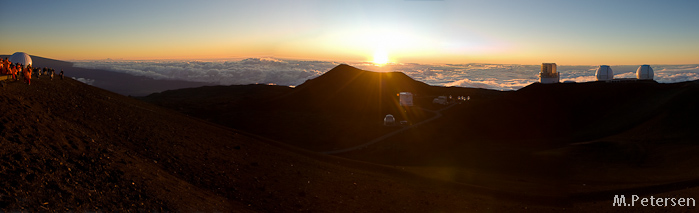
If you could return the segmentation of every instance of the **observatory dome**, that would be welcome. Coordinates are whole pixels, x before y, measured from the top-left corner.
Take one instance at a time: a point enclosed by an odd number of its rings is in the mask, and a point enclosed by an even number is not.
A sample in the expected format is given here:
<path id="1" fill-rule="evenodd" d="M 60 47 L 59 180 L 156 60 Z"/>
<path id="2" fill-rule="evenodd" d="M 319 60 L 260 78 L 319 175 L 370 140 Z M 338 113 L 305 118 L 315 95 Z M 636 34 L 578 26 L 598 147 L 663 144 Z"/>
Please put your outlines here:
<path id="1" fill-rule="evenodd" d="M 652 68 L 648 65 L 641 65 L 637 70 L 636 75 L 638 79 L 648 80 L 652 80 L 654 77 L 654 72 Z"/>
<path id="2" fill-rule="evenodd" d="M 32 65 L 32 61 L 30 56 L 27 54 L 23 52 L 17 52 L 13 54 L 9 59 L 12 63 L 19 63 L 25 66 L 28 65 Z"/>
<path id="3" fill-rule="evenodd" d="M 394 125 L 395 123 L 395 119 L 393 115 L 391 114 L 387 114 L 384 119 L 384 125 L 389 126 Z"/>
<path id="4" fill-rule="evenodd" d="M 557 65 L 554 63 L 542 63 L 541 70 L 539 74 L 539 81 L 542 83 L 546 84 L 555 83 L 559 83 L 560 81 L 560 74 L 557 70 Z"/>
<path id="5" fill-rule="evenodd" d="M 596 73 L 595 75 L 598 81 L 612 80 L 614 77 L 614 75 L 612 69 L 607 65 L 602 65 L 597 68 Z"/>

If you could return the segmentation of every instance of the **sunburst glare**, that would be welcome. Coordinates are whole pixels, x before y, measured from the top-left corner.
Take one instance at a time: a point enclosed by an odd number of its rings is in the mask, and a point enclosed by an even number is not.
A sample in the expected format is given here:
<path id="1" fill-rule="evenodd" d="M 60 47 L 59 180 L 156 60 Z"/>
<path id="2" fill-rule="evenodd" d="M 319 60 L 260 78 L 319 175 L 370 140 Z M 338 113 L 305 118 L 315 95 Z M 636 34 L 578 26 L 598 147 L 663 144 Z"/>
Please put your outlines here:
<path id="1" fill-rule="evenodd" d="M 373 63 L 380 66 L 383 65 L 387 64 L 389 61 L 388 54 L 385 50 L 381 49 L 379 49 L 375 51 L 373 59 Z"/>

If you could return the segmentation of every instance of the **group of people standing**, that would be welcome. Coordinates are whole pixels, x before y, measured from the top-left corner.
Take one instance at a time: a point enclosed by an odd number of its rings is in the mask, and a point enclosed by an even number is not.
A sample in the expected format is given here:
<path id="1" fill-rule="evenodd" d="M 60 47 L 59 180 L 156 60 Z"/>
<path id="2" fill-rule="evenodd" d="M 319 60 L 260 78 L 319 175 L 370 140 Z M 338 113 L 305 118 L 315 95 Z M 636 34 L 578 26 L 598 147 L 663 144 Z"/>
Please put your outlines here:
<path id="1" fill-rule="evenodd" d="M 38 78 L 42 75 L 48 75 L 52 81 L 56 71 L 52 68 L 45 68 L 47 67 L 42 68 L 32 67 L 31 64 L 25 66 L 19 63 L 13 63 L 5 57 L 4 59 L 0 59 L 0 74 L 7 75 L 12 75 L 12 79 L 19 80 L 22 76 L 26 84 L 31 85 L 31 80 L 33 72 Z M 64 76 L 63 69 L 58 75 L 62 80 Z"/>

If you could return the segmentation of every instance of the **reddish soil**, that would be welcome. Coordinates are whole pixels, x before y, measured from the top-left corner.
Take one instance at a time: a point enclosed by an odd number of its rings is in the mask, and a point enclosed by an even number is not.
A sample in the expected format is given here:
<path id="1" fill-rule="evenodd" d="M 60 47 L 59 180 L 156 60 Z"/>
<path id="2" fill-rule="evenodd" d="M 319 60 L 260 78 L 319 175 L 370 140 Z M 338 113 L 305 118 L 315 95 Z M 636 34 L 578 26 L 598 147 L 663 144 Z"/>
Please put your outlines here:
<path id="1" fill-rule="evenodd" d="M 32 86 L 12 81 L 0 88 L 0 195 L 0 211 L 237 211 L 270 212 L 309 211 L 334 212 L 407 212 L 544 211 L 691 211 L 697 208 L 677 207 L 612 207 L 613 195 L 618 194 L 664 197 L 699 197 L 697 174 L 688 171 L 698 171 L 696 136 L 696 103 L 696 82 L 673 85 L 654 96 L 658 101 L 653 115 L 631 122 L 622 123 L 622 128 L 611 133 L 600 131 L 594 140 L 572 140 L 567 143 L 553 143 L 551 139 L 532 145 L 508 142 L 507 135 L 484 144 L 482 140 L 454 140 L 462 134 L 439 134 L 438 129 L 463 122 L 462 118 L 473 115 L 462 111 L 472 109 L 487 109 L 488 103 L 497 103 L 512 94 L 510 100 L 527 100 L 526 96 L 517 98 L 515 93 L 480 91 L 484 95 L 471 103 L 445 110 L 445 118 L 435 121 L 434 126 L 412 130 L 364 150 L 343 155 L 360 161 L 335 156 L 323 155 L 297 148 L 278 141 L 247 133 L 84 84 L 71 79 L 60 80 L 32 79 Z M 224 102 L 207 102 L 223 109 L 256 115 L 288 106 L 268 103 L 312 97 L 298 90 L 239 87 L 266 98 L 258 100 L 244 91 Z M 293 110 L 282 110 L 285 119 L 298 118 L 293 125 L 283 125 L 279 131 L 298 132 L 290 141 L 301 144 L 303 134 L 311 138 L 306 144 L 318 144 L 310 135 L 319 124 L 309 122 L 304 116 L 335 115 L 350 112 L 353 106 L 328 104 L 323 111 L 305 110 L 314 103 L 307 102 L 287 107 Z M 174 109 L 196 113 L 195 105 L 170 105 Z M 434 93 L 416 91 L 427 98 L 454 88 L 436 88 Z M 430 140 L 435 134 L 442 135 L 443 141 Z M 223 100 L 221 96 L 209 96 L 208 100 Z M 196 90 L 189 90 L 191 98 L 197 96 Z M 622 113 L 617 119 L 635 116 Z M 483 117 L 499 111 L 484 111 Z M 666 94 L 676 94 L 671 98 L 661 99 Z M 332 86 L 324 90 L 336 94 Z M 361 81 L 346 85 L 362 85 Z M 210 111 L 201 114 L 216 115 Z M 362 113 L 378 113 L 371 110 Z M 411 140 L 395 140 L 403 137 Z"/>
<path id="2" fill-rule="evenodd" d="M 512 194 L 563 199 L 580 208 L 599 202 L 611 204 L 613 196 L 621 193 L 645 195 L 674 192 L 692 195 L 683 190 L 695 191 L 699 183 L 699 175 L 689 172 L 699 170 L 699 158 L 692 154 L 699 151 L 697 126 L 699 102 L 694 98 L 699 92 L 699 85 L 696 81 L 662 85 L 653 81 L 596 82 L 572 84 L 534 84 L 515 92 L 501 92 L 477 89 L 432 87 L 413 80 L 401 73 L 374 73 L 342 65 L 315 79 L 310 80 L 294 89 L 259 85 L 199 88 L 171 91 L 151 95 L 142 99 L 227 126 L 245 130 L 313 151 L 326 151 L 359 145 L 396 129 L 381 127 L 381 118 L 387 114 L 423 119 L 433 115 L 423 110 L 439 108 L 430 102 L 436 95 L 470 95 L 471 100 L 442 112 L 442 118 L 396 135 L 363 149 L 337 155 L 346 158 L 397 167 L 426 178 L 476 186 Z M 410 109 L 397 108 L 395 92 L 410 91 L 417 94 L 417 106 Z"/>
<path id="3" fill-rule="evenodd" d="M 500 194 L 475 187 L 424 178 L 398 168 L 375 165 L 307 152 L 255 136 L 245 134 L 69 79 L 62 80 L 34 79 L 31 85 L 11 81 L 0 89 L 0 144 L 3 148 L 0 152 L 0 208 L 4 211 L 98 211 L 136 210 L 151 211 L 260 211 L 265 212 L 314 211 L 338 212 L 355 211 L 458 211 L 500 209 L 518 209 L 528 205 L 506 196 L 499 198 Z"/>

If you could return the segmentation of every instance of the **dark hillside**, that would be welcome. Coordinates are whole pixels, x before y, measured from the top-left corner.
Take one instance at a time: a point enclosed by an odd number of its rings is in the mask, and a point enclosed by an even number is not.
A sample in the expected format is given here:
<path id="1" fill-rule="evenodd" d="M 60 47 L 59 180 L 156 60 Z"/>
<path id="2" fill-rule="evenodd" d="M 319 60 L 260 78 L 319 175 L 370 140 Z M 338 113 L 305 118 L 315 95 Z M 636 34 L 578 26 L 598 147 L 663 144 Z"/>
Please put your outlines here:
<path id="1" fill-rule="evenodd" d="M 576 142 L 592 140 L 618 134 L 629 130 L 665 112 L 678 112 L 670 109 L 687 106 L 688 93 L 699 94 L 695 81 L 670 84 L 661 84 L 654 81 L 609 82 L 595 82 L 572 84 L 533 84 L 490 103 L 472 108 L 453 115 L 451 118 L 469 120 L 463 126 L 468 126 L 478 132 L 489 133 L 481 137 L 496 140 L 532 140 L 558 142 Z M 697 120 L 696 114 L 690 110 L 682 112 L 692 116 L 682 120 Z M 483 118 L 478 112 L 497 112 Z"/>
<path id="2" fill-rule="evenodd" d="M 365 71 L 344 64 L 336 67 L 316 78 L 309 80 L 295 88 L 294 93 L 286 101 L 290 102 L 297 101 L 299 106 L 313 110 L 340 111 L 338 112 L 349 113 L 354 112 L 358 114 L 374 113 L 379 114 L 386 111 L 398 111 L 397 94 L 401 92 L 411 92 L 418 96 L 422 95 L 429 96 L 432 92 L 430 86 L 424 83 L 416 81 L 401 72 L 385 72 L 387 73 Z"/>
<path id="3" fill-rule="evenodd" d="M 522 208 L 523 203 L 551 203 L 540 197 L 520 200 L 522 196 L 420 177 L 398 168 L 380 166 L 310 153 L 245 134 L 81 83 L 72 79 L 50 80 L 45 78 L 32 79 L 32 86 L 12 81 L 0 88 L 0 205 L 0 211 L 221 211 L 225 212 L 242 211 L 279 212 L 302 211 L 339 212 L 358 211 L 446 211 L 498 209 L 505 211 Z"/>
<path id="4" fill-rule="evenodd" d="M 432 99 L 440 95 L 465 96 L 470 96 L 475 99 L 491 99 L 506 93 L 498 91 L 484 89 L 431 86 L 413 79 L 401 72 L 375 72 L 362 70 L 348 65 L 342 64 L 332 69 L 319 77 L 309 80 L 295 88 L 289 99 L 283 100 L 291 103 L 300 102 L 296 104 L 308 109 L 336 112 L 364 114 L 373 113 L 384 114 L 390 112 L 398 113 L 398 99 L 397 94 L 401 92 L 412 92 L 415 96 L 416 105 L 425 108 L 432 108 Z"/>
<path id="5" fill-rule="evenodd" d="M 197 88 L 154 94 L 143 99 L 222 124 L 261 134 L 297 146 L 317 151 L 335 150 L 371 140 L 396 129 L 382 127 L 380 121 L 387 109 L 378 106 L 390 106 L 398 100 L 394 92 L 407 88 L 413 88 L 426 99 L 417 102 L 420 110 L 428 117 L 435 114 L 428 109 L 440 109 L 429 102 L 435 95 L 450 94 L 471 96 L 471 100 L 441 111 L 442 117 L 415 128 L 411 128 L 362 149 L 336 154 L 343 157 L 404 168 L 419 175 L 442 180 L 492 189 L 540 196 L 567 197 L 586 204 L 574 204 L 575 209 L 591 206 L 598 208 L 604 207 L 615 194 L 633 193 L 642 195 L 689 196 L 695 194 L 699 181 L 697 174 L 685 172 L 698 169 L 697 124 L 699 102 L 694 97 L 699 93 L 696 81 L 662 85 L 652 81 L 637 81 L 606 83 L 596 82 L 573 84 L 534 84 L 515 92 L 502 92 L 465 88 L 422 87 L 396 73 L 372 73 L 345 66 L 341 66 L 294 89 L 255 85 Z M 383 113 L 371 119 L 361 120 L 361 116 L 372 117 L 372 110 Z M 194 104 L 197 100 L 203 102 L 199 107 Z M 210 104 L 219 108 L 204 106 Z"/>
<path id="6" fill-rule="evenodd" d="M 416 152 L 423 153 L 427 150 L 434 150 L 435 155 L 447 157 L 443 151 L 455 151 L 457 156 L 459 151 L 454 146 L 466 146 L 496 144 L 492 146 L 553 147 L 566 146 L 573 143 L 597 140 L 609 137 L 630 137 L 634 140 L 643 139 L 663 139 L 671 138 L 682 139 L 699 138 L 699 133 L 690 129 L 699 129 L 699 113 L 695 110 L 699 105 L 695 98 L 699 92 L 697 81 L 668 84 L 662 84 L 652 81 L 613 82 L 595 82 L 572 84 L 533 84 L 513 93 L 508 93 L 500 98 L 489 101 L 471 102 L 453 108 L 442 118 L 414 133 L 409 132 L 391 139 L 389 144 L 417 144 Z M 378 156 L 394 156 L 381 152 L 372 154 Z M 418 145 L 423 141 L 436 141 L 427 145 Z M 410 159 L 409 151 L 401 154 Z M 394 161 L 399 158 L 386 157 Z M 431 158 L 423 154 L 422 157 Z"/>
<path id="7" fill-rule="evenodd" d="M 269 102 L 291 92 L 292 88 L 286 86 L 266 85 L 259 84 L 257 85 L 242 85 L 220 86 L 209 86 L 166 91 L 152 94 L 142 99 L 157 103 L 165 107 L 175 109 L 186 114 L 204 118 L 212 118 L 218 116 L 222 113 L 229 112 L 241 107 L 255 109 L 278 108 Z"/>
<path id="8" fill-rule="evenodd" d="M 411 166 L 452 167 L 497 172 L 510 172 L 521 177 L 534 176 L 581 180 L 630 180 L 641 174 L 653 180 L 675 181 L 696 178 L 698 176 L 683 171 L 696 169 L 699 159 L 692 154 L 698 149 L 699 130 L 699 101 L 695 98 L 699 93 L 698 81 L 662 84 L 651 81 L 609 83 L 597 82 L 574 84 L 534 84 L 495 100 L 457 106 L 445 113 L 445 116 L 425 126 L 397 135 L 367 149 L 340 155 L 345 157 L 382 164 Z"/>
<path id="9" fill-rule="evenodd" d="M 414 80 L 402 73 L 396 72 L 384 73 L 365 71 L 346 65 L 339 65 L 326 73 L 293 89 L 279 86 L 251 85 L 219 87 L 207 87 L 169 91 L 147 96 L 143 100 L 173 109 L 217 123 L 262 135 L 310 150 L 323 151 L 348 147 L 371 140 L 399 127 L 383 127 L 383 119 L 386 114 L 393 114 L 399 120 L 405 120 L 411 123 L 416 123 L 436 115 L 426 109 L 438 109 L 442 106 L 432 104 L 432 99 L 439 95 L 470 96 L 475 100 L 484 100 L 493 99 L 507 92 L 469 88 L 450 88 L 430 86 Z M 398 92 L 410 92 L 414 94 L 415 107 L 403 109 L 399 104 Z"/>

